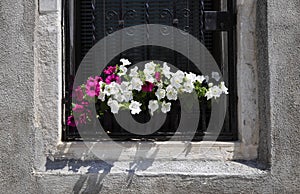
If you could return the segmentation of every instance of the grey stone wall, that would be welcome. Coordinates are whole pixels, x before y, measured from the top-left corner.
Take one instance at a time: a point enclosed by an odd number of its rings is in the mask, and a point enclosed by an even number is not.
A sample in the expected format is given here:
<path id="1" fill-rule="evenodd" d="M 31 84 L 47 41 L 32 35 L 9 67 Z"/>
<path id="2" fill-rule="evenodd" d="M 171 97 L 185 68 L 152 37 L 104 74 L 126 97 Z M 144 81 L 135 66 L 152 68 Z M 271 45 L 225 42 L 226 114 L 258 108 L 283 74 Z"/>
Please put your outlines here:
<path id="1" fill-rule="evenodd" d="M 30 0 L 26 1 L 14 0 L 0 0 L 0 62 L 1 66 L 0 79 L 0 94 L 1 98 L 0 125 L 0 183 L 1 193 L 22 193 L 22 191 L 33 192 L 37 191 L 37 183 L 35 179 L 32 175 L 32 168 L 34 160 L 34 133 L 35 129 L 34 120 L 34 88 L 35 76 L 34 71 L 35 67 L 34 50 L 35 24 L 37 2 Z"/>
<path id="2" fill-rule="evenodd" d="M 1 66 L 0 77 L 0 115 L 0 193 L 76 193 L 80 192 L 95 193 L 99 192 L 108 193 L 299 193 L 300 161 L 299 137 L 300 127 L 300 64 L 300 0 L 258 0 L 256 6 L 256 44 L 258 88 L 259 146 L 258 161 L 241 162 L 223 161 L 192 161 L 165 163 L 146 163 L 137 165 L 142 171 L 137 173 L 121 171 L 101 162 L 93 161 L 62 160 L 58 161 L 46 157 L 56 145 L 53 139 L 59 140 L 58 130 L 60 125 L 59 114 L 61 110 L 58 104 L 61 96 L 60 89 L 54 86 L 61 84 L 59 73 L 61 72 L 60 39 L 57 35 L 60 31 L 60 19 L 49 20 L 50 17 L 59 18 L 59 4 L 48 6 L 42 3 L 40 8 L 37 0 L 0 0 L 0 62 Z M 47 30 L 37 28 L 40 24 L 49 26 Z M 45 86 L 54 88 L 48 95 Z M 54 48 L 55 53 L 46 48 Z M 238 0 L 241 5 L 245 0 Z M 263 169 L 266 163 L 268 168 Z"/>

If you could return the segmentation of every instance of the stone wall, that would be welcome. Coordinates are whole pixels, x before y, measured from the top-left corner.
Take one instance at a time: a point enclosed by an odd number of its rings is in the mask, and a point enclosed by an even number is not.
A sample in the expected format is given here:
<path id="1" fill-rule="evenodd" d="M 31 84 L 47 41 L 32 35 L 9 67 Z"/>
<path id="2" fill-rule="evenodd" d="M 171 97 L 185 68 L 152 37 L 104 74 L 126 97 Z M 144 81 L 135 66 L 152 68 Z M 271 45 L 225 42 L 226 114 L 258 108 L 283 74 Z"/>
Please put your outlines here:
<path id="1" fill-rule="evenodd" d="M 254 45 L 255 51 L 250 50 L 251 55 L 239 60 L 246 62 L 255 52 L 256 59 L 249 59 L 257 62 L 257 70 L 252 74 L 258 81 L 257 111 L 252 117 L 259 120 L 257 126 L 259 130 L 258 161 L 197 160 L 175 161 L 166 163 L 159 161 L 131 162 L 137 171 L 124 171 L 119 169 L 129 168 L 129 164 L 122 162 L 115 162 L 113 167 L 109 164 L 97 161 L 65 160 L 50 157 L 55 150 L 60 137 L 61 123 L 61 87 L 62 79 L 60 75 L 62 69 L 60 3 L 50 4 L 57 1 L 19 0 L 0 0 L 0 61 L 2 69 L 0 73 L 1 77 L 0 92 L 1 115 L 0 124 L 0 188 L 3 193 L 74 193 L 82 192 L 93 193 L 101 192 L 106 193 L 287 193 L 299 193 L 300 161 L 299 138 L 300 126 L 300 68 L 299 64 L 300 58 L 300 2 L 296 0 L 258 0 L 255 8 L 256 22 L 256 31 L 251 32 L 257 37 Z M 247 4 L 249 0 L 237 0 L 239 6 Z M 251 105 L 256 100 L 250 99 Z M 39 26 L 48 26 L 40 29 Z"/>

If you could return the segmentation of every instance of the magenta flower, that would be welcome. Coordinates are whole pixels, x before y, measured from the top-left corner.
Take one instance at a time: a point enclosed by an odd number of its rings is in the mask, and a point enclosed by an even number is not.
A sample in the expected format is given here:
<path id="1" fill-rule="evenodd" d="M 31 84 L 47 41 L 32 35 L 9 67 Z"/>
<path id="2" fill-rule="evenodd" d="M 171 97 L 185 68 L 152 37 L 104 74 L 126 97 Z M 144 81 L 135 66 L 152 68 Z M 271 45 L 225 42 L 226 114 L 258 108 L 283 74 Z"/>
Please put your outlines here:
<path id="1" fill-rule="evenodd" d="M 113 74 L 116 70 L 116 66 L 109 66 L 105 71 L 104 69 L 104 73 L 108 75 L 109 75 Z"/>
<path id="2" fill-rule="evenodd" d="M 84 113 L 79 116 L 79 120 L 78 123 L 81 124 L 86 124 L 86 114 Z"/>
<path id="3" fill-rule="evenodd" d="M 161 74 L 159 72 L 155 72 L 155 78 L 159 83 L 161 79 Z"/>
<path id="4" fill-rule="evenodd" d="M 69 126 L 74 127 L 77 125 L 75 124 L 74 115 L 73 117 L 72 115 L 68 117 L 67 124 Z"/>
<path id="5" fill-rule="evenodd" d="M 85 101 L 81 102 L 81 104 L 85 106 L 89 105 L 89 102 Z"/>
<path id="6" fill-rule="evenodd" d="M 74 108 L 72 110 L 75 112 L 81 112 L 79 113 L 84 112 L 84 106 L 82 105 L 76 104 Z"/>
<path id="7" fill-rule="evenodd" d="M 144 85 L 142 87 L 142 91 L 147 92 L 152 92 L 153 88 L 154 88 L 154 84 L 150 82 L 148 82 L 146 81 Z"/>
<path id="8" fill-rule="evenodd" d="M 95 76 L 95 80 L 98 82 L 103 81 L 102 77 L 99 76 Z"/>
<path id="9" fill-rule="evenodd" d="M 98 81 L 100 77 L 96 76 L 96 78 L 95 79 L 91 77 L 89 79 L 86 84 L 86 92 L 88 96 L 92 97 L 99 96 L 100 92 L 100 86 L 99 81 Z"/>
<path id="10" fill-rule="evenodd" d="M 83 96 L 84 96 L 83 92 L 80 86 L 78 86 L 75 90 L 75 94 L 74 94 L 77 101 L 80 102 L 83 100 Z"/>
<path id="11" fill-rule="evenodd" d="M 110 84 L 110 83 L 115 81 L 116 82 L 119 84 L 121 84 L 121 78 L 118 76 L 114 74 L 113 74 L 109 76 L 108 76 L 105 81 L 107 83 L 105 84 Z"/>

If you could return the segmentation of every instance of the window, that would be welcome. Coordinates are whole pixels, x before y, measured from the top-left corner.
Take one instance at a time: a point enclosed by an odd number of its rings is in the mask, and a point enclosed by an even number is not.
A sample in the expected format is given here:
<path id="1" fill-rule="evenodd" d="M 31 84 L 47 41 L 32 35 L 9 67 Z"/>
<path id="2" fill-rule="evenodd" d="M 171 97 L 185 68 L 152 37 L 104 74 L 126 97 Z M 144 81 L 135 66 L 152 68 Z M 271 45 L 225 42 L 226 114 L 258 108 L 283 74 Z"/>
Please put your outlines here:
<path id="1" fill-rule="evenodd" d="M 236 66 L 235 25 L 235 0 L 154 0 L 153 1 L 145 0 L 65 0 L 65 20 L 66 42 L 65 89 L 65 114 L 69 116 L 71 105 L 71 94 L 72 80 L 81 61 L 90 48 L 99 40 L 117 30 L 131 26 L 141 24 L 154 23 L 174 26 L 193 35 L 204 43 L 214 57 L 222 72 L 226 83 L 229 87 L 228 110 L 221 134 L 219 136 L 218 140 L 227 141 L 237 140 L 237 135 Z M 114 121 L 114 117 L 109 114 L 105 115 L 100 121 L 111 137 L 117 140 L 143 139 L 152 140 L 166 140 L 175 133 L 179 120 L 178 113 L 181 107 L 174 102 L 172 110 L 168 115 L 166 122 L 156 133 L 145 136 L 138 136 L 130 133 L 123 129 Z M 152 46 L 146 46 L 131 49 L 122 53 L 113 60 L 110 64 L 116 64 L 121 57 L 127 58 L 134 63 L 147 60 L 156 60 L 165 61 L 172 64 L 185 71 L 196 71 L 193 64 L 186 58 L 175 52 L 164 48 Z M 194 141 L 201 140 L 206 131 L 206 129 L 210 116 L 210 112 L 209 103 L 201 103 L 201 116 L 197 132 L 194 137 Z M 80 140 L 80 136 L 75 128 L 65 126 L 63 136 L 63 140 L 67 141 Z M 147 115 L 142 115 L 136 118 L 141 122 L 147 121 Z M 93 134 L 90 135 L 92 140 Z"/>

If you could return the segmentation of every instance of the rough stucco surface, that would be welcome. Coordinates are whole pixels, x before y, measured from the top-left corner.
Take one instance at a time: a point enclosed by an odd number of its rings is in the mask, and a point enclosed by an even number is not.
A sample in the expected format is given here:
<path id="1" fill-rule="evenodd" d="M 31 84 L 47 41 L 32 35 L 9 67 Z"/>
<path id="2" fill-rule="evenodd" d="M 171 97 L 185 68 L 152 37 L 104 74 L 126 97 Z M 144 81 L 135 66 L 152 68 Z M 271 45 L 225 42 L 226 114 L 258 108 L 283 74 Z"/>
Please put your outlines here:
<path id="1" fill-rule="evenodd" d="M 180 162 L 155 168 L 155 163 L 147 163 L 141 166 L 140 171 L 135 173 L 115 170 L 108 165 L 101 165 L 96 161 L 52 161 L 46 157 L 55 144 L 52 139 L 57 139 L 57 131 L 50 131 L 58 128 L 59 122 L 56 116 L 60 111 L 58 103 L 60 94 L 59 88 L 55 88 L 44 99 L 41 95 L 45 93 L 44 84 L 49 87 L 54 87 L 61 82 L 57 76 L 60 72 L 58 66 L 60 57 L 56 56 L 59 49 L 58 38 L 53 32 L 59 32 L 59 20 L 53 18 L 57 16 L 55 11 L 44 15 L 38 15 L 38 2 L 33 0 L 0 0 L 0 61 L 1 67 L 0 78 L 0 141 L 0 193 L 96 193 L 100 192 L 105 193 L 299 193 L 300 161 L 299 139 L 300 125 L 300 64 L 300 4 L 299 0 L 257 0 L 257 43 L 257 77 L 259 82 L 258 95 L 259 123 L 260 137 L 258 158 L 260 162 L 269 165 L 269 170 L 259 170 L 257 163 L 251 162 L 238 164 L 231 162 L 226 163 L 198 161 Z M 50 25 L 48 29 L 37 29 L 35 25 Z M 78 171 L 82 168 L 86 168 L 87 173 Z M 239 5 L 246 1 L 240 0 Z"/>
<path id="2" fill-rule="evenodd" d="M 271 109 L 270 113 L 271 127 L 271 141 L 272 145 L 271 152 L 271 172 L 280 184 L 287 185 L 290 190 L 296 190 L 300 183 L 300 150 L 299 148 L 300 138 L 300 82 L 300 1 L 299 0 L 285 1 L 274 1 L 269 2 L 268 11 L 269 9 L 268 22 L 269 35 L 268 40 L 269 45 L 268 47 L 270 71 L 270 103 Z"/>
<path id="3" fill-rule="evenodd" d="M 34 126 L 33 119 L 34 113 L 33 109 L 34 89 L 34 54 L 33 49 L 34 37 L 36 1 L 31 0 L 0 0 L 0 64 L 1 68 L 0 77 L 0 103 L 1 107 L 0 116 L 0 183 L 1 193 L 26 193 L 37 191 L 37 184 L 32 174 L 32 170 L 34 147 L 33 148 Z"/>

